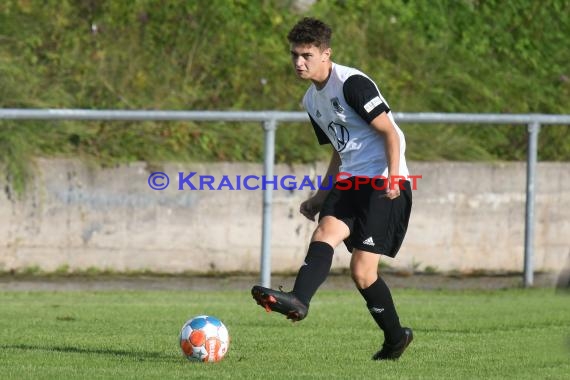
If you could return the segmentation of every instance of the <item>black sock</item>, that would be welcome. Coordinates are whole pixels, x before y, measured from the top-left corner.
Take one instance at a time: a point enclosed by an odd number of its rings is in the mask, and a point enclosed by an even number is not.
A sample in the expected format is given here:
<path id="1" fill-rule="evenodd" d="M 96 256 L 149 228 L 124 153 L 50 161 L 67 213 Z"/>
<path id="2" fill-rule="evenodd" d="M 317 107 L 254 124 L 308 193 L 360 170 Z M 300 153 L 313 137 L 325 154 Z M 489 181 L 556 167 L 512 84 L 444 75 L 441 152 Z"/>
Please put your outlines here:
<path id="1" fill-rule="evenodd" d="M 299 269 L 293 289 L 293 292 L 304 304 L 309 305 L 311 299 L 314 295 L 319 287 L 325 280 L 331 268 L 334 251 L 333 247 L 326 242 L 315 241 L 310 243 L 306 257 L 303 266 Z"/>
<path id="2" fill-rule="evenodd" d="M 359 289 L 360 292 L 365 300 L 366 300 L 367 306 L 372 316 L 380 328 L 383 330 L 386 342 L 394 344 L 400 341 L 403 337 L 403 333 L 391 294 L 390 290 L 384 281 L 379 276 L 377 281 L 365 289 Z"/>

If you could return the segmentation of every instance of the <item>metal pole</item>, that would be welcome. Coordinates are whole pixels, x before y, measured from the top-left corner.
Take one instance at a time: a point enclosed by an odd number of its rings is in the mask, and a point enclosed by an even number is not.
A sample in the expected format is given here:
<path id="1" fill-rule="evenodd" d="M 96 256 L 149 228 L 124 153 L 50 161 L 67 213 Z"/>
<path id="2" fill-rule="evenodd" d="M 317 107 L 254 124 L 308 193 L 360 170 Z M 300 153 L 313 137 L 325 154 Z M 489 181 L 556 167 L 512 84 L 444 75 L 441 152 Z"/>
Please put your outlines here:
<path id="1" fill-rule="evenodd" d="M 272 209 L 272 199 L 273 187 L 269 184 L 263 191 L 263 206 L 262 229 L 262 249 L 261 256 L 260 281 L 262 286 L 267 287 L 271 287 L 271 243 Z M 275 138 L 277 123 L 275 119 L 271 119 L 263 122 L 264 136 L 264 174 L 266 179 L 272 179 L 274 174 L 275 142 Z"/>
<path id="2" fill-rule="evenodd" d="M 528 141 L 527 164 L 526 202 L 525 221 L 525 236 L 524 259 L 524 287 L 533 287 L 533 282 L 534 231 L 535 207 L 535 194 L 536 172 L 538 137 L 541 125 L 537 122 L 533 122 L 528 125 Z"/>

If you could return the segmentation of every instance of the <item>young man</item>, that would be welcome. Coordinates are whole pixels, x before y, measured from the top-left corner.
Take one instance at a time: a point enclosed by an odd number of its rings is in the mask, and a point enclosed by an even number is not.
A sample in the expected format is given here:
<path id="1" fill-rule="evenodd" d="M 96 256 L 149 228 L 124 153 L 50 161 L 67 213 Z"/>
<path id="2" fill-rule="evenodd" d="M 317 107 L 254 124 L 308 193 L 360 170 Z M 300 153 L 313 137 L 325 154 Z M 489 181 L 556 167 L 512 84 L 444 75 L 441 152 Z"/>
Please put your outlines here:
<path id="1" fill-rule="evenodd" d="M 343 241 L 352 254 L 350 265 L 352 279 L 363 297 L 372 316 L 384 333 L 384 345 L 373 357 L 374 360 L 398 359 L 413 339 L 412 329 L 401 327 L 389 288 L 377 274 L 380 255 L 395 257 L 406 233 L 412 202 L 410 183 L 404 180 L 409 175 L 404 155 L 405 147 L 404 135 L 395 123 L 387 103 L 372 80 L 356 69 L 339 65 L 331 61 L 331 29 L 321 21 L 306 17 L 294 26 L 288 35 L 292 61 L 298 77 L 312 82 L 303 100 L 319 142 L 333 145 L 333 152 L 326 176 L 339 179 L 330 191 L 320 190 L 311 198 L 301 204 L 299 212 L 312 221 L 319 212 L 319 222 L 313 234 L 306 258 L 299 271 L 292 292 L 283 292 L 259 286 L 252 287 L 252 294 L 255 300 L 268 311 L 276 311 L 297 322 L 306 317 L 311 299 L 330 271 L 334 249 Z"/>

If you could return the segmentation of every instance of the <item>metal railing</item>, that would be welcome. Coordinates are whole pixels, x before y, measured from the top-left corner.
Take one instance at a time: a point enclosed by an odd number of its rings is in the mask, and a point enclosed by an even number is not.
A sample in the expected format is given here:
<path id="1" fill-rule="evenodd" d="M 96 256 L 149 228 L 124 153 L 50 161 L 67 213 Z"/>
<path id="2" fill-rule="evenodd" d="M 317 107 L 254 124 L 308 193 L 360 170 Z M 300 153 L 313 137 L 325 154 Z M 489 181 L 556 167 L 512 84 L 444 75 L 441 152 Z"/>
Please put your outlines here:
<path id="1" fill-rule="evenodd" d="M 264 132 L 264 173 L 267 178 L 273 177 L 275 152 L 275 134 L 279 122 L 304 122 L 309 120 L 307 114 L 302 112 L 262 111 L 166 111 L 144 110 L 96 110 L 74 109 L 0 109 L 0 119 L 23 120 L 89 120 L 170 121 L 210 121 L 239 122 L 261 122 Z M 524 255 L 523 282 L 525 287 L 533 286 L 534 223 L 535 215 L 535 189 L 538 137 L 541 125 L 570 125 L 570 115 L 520 114 L 477 114 L 455 113 L 406 113 L 394 112 L 393 116 L 398 123 L 495 124 L 508 124 L 527 125 L 528 139 L 526 189 L 525 230 Z M 261 252 L 260 281 L 263 286 L 269 287 L 271 283 L 271 226 L 273 190 L 270 185 L 263 193 L 262 247 Z"/>

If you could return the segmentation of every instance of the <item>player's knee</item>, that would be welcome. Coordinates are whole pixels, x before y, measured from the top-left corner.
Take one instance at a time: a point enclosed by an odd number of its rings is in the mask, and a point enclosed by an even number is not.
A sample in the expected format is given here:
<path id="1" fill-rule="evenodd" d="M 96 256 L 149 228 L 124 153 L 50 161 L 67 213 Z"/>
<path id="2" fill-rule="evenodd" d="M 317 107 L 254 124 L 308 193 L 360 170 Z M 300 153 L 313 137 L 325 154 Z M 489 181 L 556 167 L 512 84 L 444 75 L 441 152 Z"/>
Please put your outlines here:
<path id="1" fill-rule="evenodd" d="M 372 270 L 368 268 L 364 268 L 360 266 L 351 266 L 351 277 L 356 286 L 360 289 L 364 289 L 369 287 L 371 285 L 376 281 L 378 276 L 376 271 Z"/>
<path id="2" fill-rule="evenodd" d="M 318 225 L 313 234 L 313 241 L 323 241 L 323 239 L 327 239 L 331 234 L 326 227 L 322 226 L 323 225 Z"/>
<path id="3" fill-rule="evenodd" d="M 319 225 L 315 230 L 312 237 L 312 241 L 320 241 L 325 242 L 332 246 L 332 247 L 336 247 L 346 238 L 341 231 L 326 225 Z"/>

